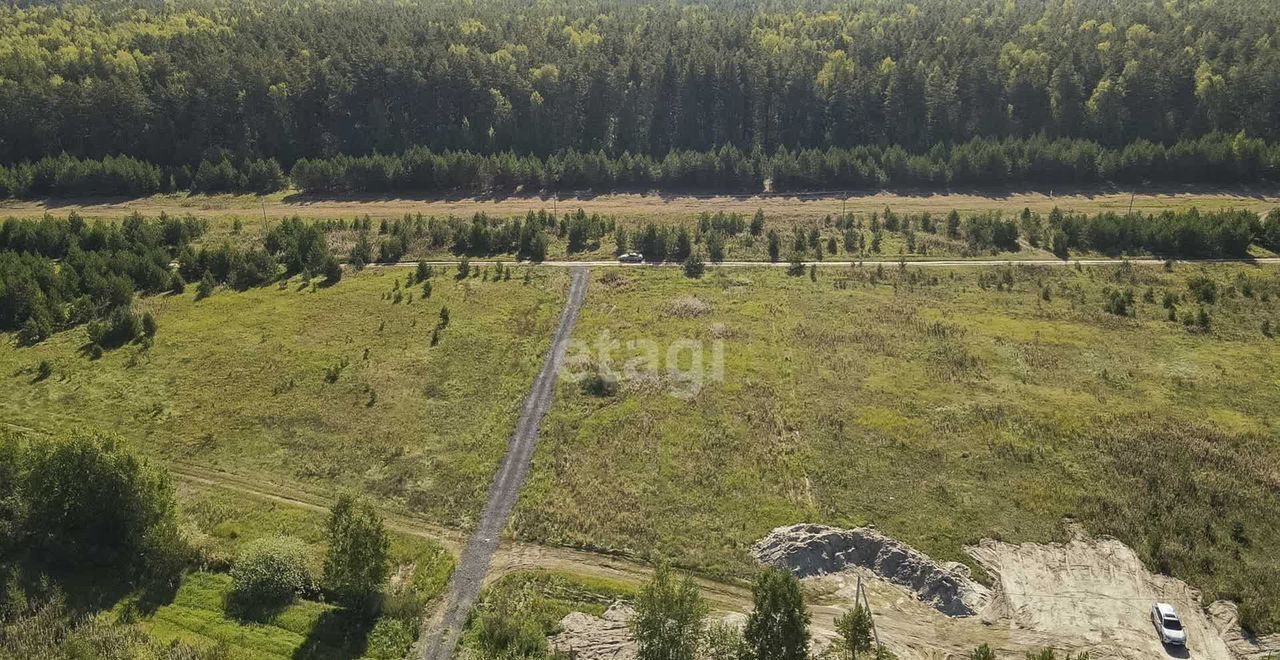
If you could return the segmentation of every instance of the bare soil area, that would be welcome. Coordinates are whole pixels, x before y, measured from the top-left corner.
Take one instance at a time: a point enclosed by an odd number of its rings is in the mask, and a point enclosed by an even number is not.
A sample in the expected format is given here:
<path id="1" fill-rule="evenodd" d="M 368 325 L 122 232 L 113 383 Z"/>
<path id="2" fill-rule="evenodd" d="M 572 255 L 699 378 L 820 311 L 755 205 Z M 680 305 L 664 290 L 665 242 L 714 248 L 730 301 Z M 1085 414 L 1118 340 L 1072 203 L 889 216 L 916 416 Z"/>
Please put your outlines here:
<path id="1" fill-rule="evenodd" d="M 1133 550 L 1117 540 L 1078 537 L 1065 544 L 1011 544 L 985 540 L 968 551 L 996 579 L 995 597 L 982 616 L 996 626 L 1048 632 L 1089 650 L 1091 657 L 1134 659 L 1173 657 L 1231 660 L 1232 654 L 1200 603 L 1200 594 L 1178 579 L 1149 573 Z M 1151 605 L 1158 601 L 1174 605 L 1188 633 L 1188 648 L 1165 647 L 1157 638 L 1150 616 Z"/>

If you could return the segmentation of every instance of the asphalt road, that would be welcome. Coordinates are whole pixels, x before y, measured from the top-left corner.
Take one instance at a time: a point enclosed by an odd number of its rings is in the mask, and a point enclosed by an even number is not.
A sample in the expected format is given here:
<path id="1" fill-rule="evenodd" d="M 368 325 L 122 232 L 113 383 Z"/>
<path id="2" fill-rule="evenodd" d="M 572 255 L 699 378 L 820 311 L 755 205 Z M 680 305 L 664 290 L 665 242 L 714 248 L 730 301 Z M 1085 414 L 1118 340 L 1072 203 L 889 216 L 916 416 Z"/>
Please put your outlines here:
<path id="1" fill-rule="evenodd" d="M 491 487 L 478 526 L 464 548 L 455 571 L 452 576 L 440 616 L 431 620 L 424 626 L 428 632 L 423 652 L 424 660 L 448 660 L 452 657 L 471 608 L 478 596 L 502 534 L 528 473 L 542 420 L 552 404 L 558 371 L 564 359 L 571 333 L 584 299 L 588 281 L 587 270 L 580 264 L 574 264 L 568 298 L 542 367 L 525 402 L 499 471 Z"/>

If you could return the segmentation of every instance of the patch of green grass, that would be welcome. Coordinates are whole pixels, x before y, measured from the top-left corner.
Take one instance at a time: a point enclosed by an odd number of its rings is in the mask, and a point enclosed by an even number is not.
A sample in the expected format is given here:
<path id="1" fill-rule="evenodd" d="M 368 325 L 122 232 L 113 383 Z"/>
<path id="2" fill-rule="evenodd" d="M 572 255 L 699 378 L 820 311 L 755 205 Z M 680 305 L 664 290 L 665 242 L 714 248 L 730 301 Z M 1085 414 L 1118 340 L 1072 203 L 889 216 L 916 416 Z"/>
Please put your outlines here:
<path id="1" fill-rule="evenodd" d="M 117 432 L 146 455 L 219 467 L 245 476 L 263 475 L 325 488 L 348 487 L 428 516 L 440 523 L 465 527 L 473 523 L 561 310 L 567 275 L 556 269 L 536 269 L 527 285 L 520 270 L 509 281 L 455 280 L 451 271 L 432 278 L 432 297 L 423 299 L 421 286 L 406 287 L 408 269 L 368 269 L 327 288 L 300 287 L 298 280 L 239 293 L 222 291 L 197 302 L 192 286 L 186 295 L 147 297 L 137 304 L 154 314 L 160 327 L 152 347 L 130 345 L 92 361 L 77 352 L 86 341 L 83 328 L 68 330 L 30 349 L 0 342 L 0 417 L 9 423 L 58 434 L 81 425 Z M 451 320 L 433 347 L 430 340 L 445 305 Z M 53 365 L 53 376 L 36 380 L 31 371 L 45 359 Z M 397 282 L 404 301 L 393 301 Z"/>
<path id="2" fill-rule="evenodd" d="M 304 645 L 318 657 L 327 658 L 353 657 L 361 654 L 363 649 L 331 645 L 325 640 L 315 639 L 323 635 L 321 628 L 338 611 L 333 606 L 305 600 L 296 602 L 264 622 L 240 621 L 227 616 L 225 602 L 232 590 L 231 578 L 225 574 L 193 573 L 186 576 L 172 603 L 160 608 L 142 622 L 142 628 L 161 643 L 177 640 L 198 648 L 220 648 L 233 658 L 260 659 L 292 658 Z"/>
<path id="3" fill-rule="evenodd" d="M 847 526 L 872 524 L 942 560 L 969 561 L 962 547 L 984 537 L 1021 541 L 1062 540 L 1067 517 L 1080 520 L 1091 532 L 1115 534 L 1135 547 L 1152 566 L 1182 577 L 1212 596 L 1238 598 L 1258 629 L 1280 629 L 1279 566 L 1272 549 L 1280 540 L 1279 474 L 1280 344 L 1260 332 L 1262 319 L 1280 319 L 1280 271 L 1242 266 L 1051 268 L 1014 266 L 1010 290 L 992 269 L 919 270 L 855 268 L 819 271 L 817 283 L 773 269 L 712 271 L 702 280 L 687 280 L 674 270 L 595 271 L 569 362 L 600 361 L 594 346 L 605 335 L 618 342 L 614 366 L 643 353 L 624 349 L 630 340 L 656 342 L 663 369 L 621 383 L 617 396 L 593 396 L 563 380 L 543 432 L 530 481 L 516 512 L 515 528 L 522 537 L 570 545 L 599 546 L 717 574 L 742 575 L 753 570 L 748 548 L 775 526 L 805 521 Z M 708 366 L 717 340 L 723 342 L 723 376 L 693 393 L 666 374 L 665 351 L 682 339 L 700 343 Z M 1205 332 L 1180 321 L 1195 312 L 1186 280 L 1203 272 L 1223 291 Z M 1120 317 L 1103 310 L 1107 288 L 1135 290 L 1135 315 Z M 691 295 L 706 303 L 710 311 L 690 318 L 671 313 L 673 302 Z M 1176 296 L 1178 321 L 1168 322 L 1163 293 Z"/>

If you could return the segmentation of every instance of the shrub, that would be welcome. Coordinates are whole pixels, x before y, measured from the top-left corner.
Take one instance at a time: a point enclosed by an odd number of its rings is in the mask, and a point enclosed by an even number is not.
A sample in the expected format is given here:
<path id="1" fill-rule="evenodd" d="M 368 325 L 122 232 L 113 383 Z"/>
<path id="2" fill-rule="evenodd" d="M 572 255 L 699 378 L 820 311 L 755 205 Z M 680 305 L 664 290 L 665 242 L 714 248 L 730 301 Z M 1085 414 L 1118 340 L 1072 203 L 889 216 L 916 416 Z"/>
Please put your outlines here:
<path id="1" fill-rule="evenodd" d="M 144 333 L 143 320 L 129 307 L 121 306 L 113 309 L 104 321 L 91 321 L 86 329 L 88 337 L 90 343 L 105 348 L 115 348 L 140 338 Z"/>
<path id="2" fill-rule="evenodd" d="M 1194 298 L 1201 303 L 1206 304 L 1215 304 L 1218 294 L 1217 285 L 1215 281 L 1205 276 L 1195 276 L 1188 280 L 1188 286 Z"/>
<path id="3" fill-rule="evenodd" d="M 684 260 L 683 267 L 684 275 L 689 278 L 701 278 L 705 271 L 705 265 L 700 254 L 693 252 Z"/>
<path id="4" fill-rule="evenodd" d="M 607 397 L 616 396 L 618 389 L 618 382 L 616 378 L 609 376 L 603 375 L 598 372 L 592 372 L 582 382 L 582 390 L 584 394 L 597 397 Z"/>
<path id="5" fill-rule="evenodd" d="M 972 651 L 968 656 L 968 660 L 996 660 L 995 654 L 989 646 L 988 644 L 983 644 Z"/>
<path id="6" fill-rule="evenodd" d="M 212 295 L 216 286 L 216 283 L 211 272 L 206 271 L 203 275 L 197 286 L 196 300 L 200 300 Z"/>
<path id="7" fill-rule="evenodd" d="M 299 539 L 286 536 L 258 539 L 245 544 L 237 554 L 230 572 L 233 583 L 233 606 L 255 619 L 257 614 L 287 605 L 312 588 L 312 581 L 306 565 L 306 547 Z"/>
<path id="8" fill-rule="evenodd" d="M 20 346 L 32 346 L 49 337 L 52 332 L 51 324 L 49 323 L 47 314 L 34 314 L 27 318 L 17 334 L 17 340 Z"/>
<path id="9" fill-rule="evenodd" d="M 149 311 L 144 313 L 141 319 L 141 324 L 142 334 L 147 337 L 154 337 L 158 329 L 157 323 L 152 313 Z"/>
<path id="10" fill-rule="evenodd" d="M 416 621 L 407 621 L 381 617 L 374 625 L 367 638 L 365 656 L 379 660 L 398 660 L 407 656 L 417 636 L 417 628 Z"/>
<path id="11" fill-rule="evenodd" d="M 840 647 L 845 656 L 851 658 L 857 658 L 870 652 L 873 647 L 871 612 L 861 605 L 857 605 L 835 620 L 836 629 L 840 636 Z"/>
<path id="12" fill-rule="evenodd" d="M 479 617 L 476 634 L 485 653 L 483 657 L 492 658 L 507 658 L 544 657 L 547 647 L 546 639 L 542 629 L 536 622 L 511 612 L 505 606 L 496 610 L 485 612 Z"/>
<path id="13" fill-rule="evenodd" d="M 749 657 L 747 647 L 741 630 L 734 625 L 718 621 L 707 626 L 703 639 L 702 650 L 704 660 L 742 660 Z"/>
<path id="14" fill-rule="evenodd" d="M 342 279 L 342 270 L 341 265 L 336 257 L 331 254 L 325 258 L 323 270 L 325 278 L 325 283 L 329 285 L 337 284 Z"/>

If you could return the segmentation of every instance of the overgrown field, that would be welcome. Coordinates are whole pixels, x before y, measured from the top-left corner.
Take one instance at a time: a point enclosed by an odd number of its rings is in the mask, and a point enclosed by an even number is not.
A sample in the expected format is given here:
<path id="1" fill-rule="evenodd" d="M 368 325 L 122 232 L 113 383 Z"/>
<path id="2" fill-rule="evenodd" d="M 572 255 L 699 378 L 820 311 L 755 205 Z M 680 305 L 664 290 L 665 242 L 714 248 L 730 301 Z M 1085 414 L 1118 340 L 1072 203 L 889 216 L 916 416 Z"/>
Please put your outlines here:
<path id="1" fill-rule="evenodd" d="M 83 329 L 67 330 L 33 347 L 0 346 L 0 420 L 53 433 L 84 426 L 118 432 L 146 454 L 223 468 L 233 472 L 322 485 L 326 492 L 349 486 L 447 524 L 466 527 L 473 522 L 560 311 L 566 275 L 556 270 L 518 271 L 498 282 L 487 272 L 463 281 L 438 268 L 426 298 L 423 284 L 406 285 L 411 269 L 368 269 L 329 287 L 299 286 L 298 279 L 243 292 L 219 291 L 199 301 L 192 286 L 184 294 L 143 297 L 135 305 L 153 314 L 160 328 L 152 343 L 130 344 L 94 360 L 80 351 L 87 340 Z M 448 324 L 442 327 L 441 311 L 448 307 Z"/>
<path id="2" fill-rule="evenodd" d="M 742 574 L 751 569 L 747 548 L 774 526 L 802 521 L 847 525 L 871 524 L 942 559 L 966 561 L 961 547 L 984 537 L 1024 541 L 1063 539 L 1070 517 L 1094 533 L 1114 534 L 1134 547 L 1151 566 L 1188 580 L 1211 597 L 1239 599 L 1247 624 L 1259 630 L 1280 629 L 1280 564 L 1271 549 L 1280 541 L 1280 380 L 1280 272 L 1269 267 L 1221 266 L 1134 267 L 1129 266 L 934 270 L 882 267 L 825 269 L 791 278 L 780 269 L 712 270 L 702 280 L 688 280 L 675 270 L 596 270 L 568 363 L 585 372 L 605 361 L 597 347 L 614 339 L 611 367 L 621 373 L 625 360 L 641 358 L 620 382 L 562 379 L 555 407 L 546 420 L 531 479 L 516 512 L 515 529 L 524 538 L 622 551 L 715 573 Z M 714 377 L 715 342 L 723 342 L 723 378 Z M 702 370 L 692 369 L 694 346 L 702 346 Z M 667 374 L 673 345 L 680 376 Z"/>

